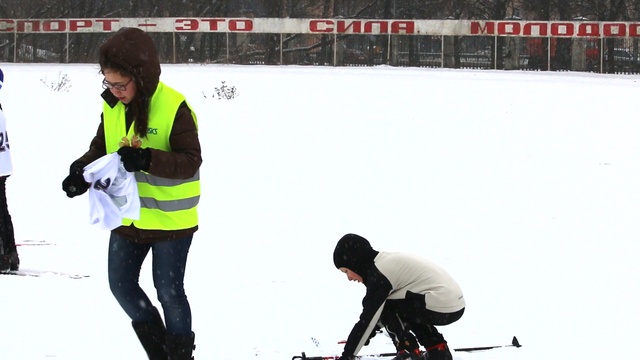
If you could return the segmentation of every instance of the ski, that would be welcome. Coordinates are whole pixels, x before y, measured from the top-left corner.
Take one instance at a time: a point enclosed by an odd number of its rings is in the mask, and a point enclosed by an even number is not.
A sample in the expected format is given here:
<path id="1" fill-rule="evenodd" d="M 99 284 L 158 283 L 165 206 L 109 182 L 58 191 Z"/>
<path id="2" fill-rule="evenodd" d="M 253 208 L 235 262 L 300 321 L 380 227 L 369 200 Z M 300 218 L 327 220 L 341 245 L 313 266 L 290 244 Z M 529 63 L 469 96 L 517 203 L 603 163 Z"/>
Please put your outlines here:
<path id="1" fill-rule="evenodd" d="M 506 345 L 486 346 L 475 347 L 457 348 L 452 350 L 456 352 L 471 352 L 489 350 L 499 348 L 510 347 L 514 347 L 518 348 L 522 346 L 519 342 L 515 335 L 512 340 L 511 344 Z M 305 360 L 335 360 L 339 358 L 339 355 L 325 356 L 306 356 L 305 351 L 299 356 L 293 356 L 292 360 L 298 359 Z M 381 353 L 379 354 L 373 354 L 369 355 L 357 356 L 357 358 L 368 358 L 391 357 L 396 356 L 396 353 Z"/>
<path id="2" fill-rule="evenodd" d="M 88 278 L 90 275 L 77 274 L 55 271 L 40 270 L 26 269 L 24 270 L 20 269 L 18 270 L 14 270 L 4 271 L 0 272 L 0 275 L 8 275 L 30 277 L 57 277 L 73 279 L 79 279 Z"/>
<path id="3" fill-rule="evenodd" d="M 49 242 L 48 242 L 44 240 L 23 240 L 22 242 L 16 243 L 16 246 L 53 246 L 57 244 Z"/>

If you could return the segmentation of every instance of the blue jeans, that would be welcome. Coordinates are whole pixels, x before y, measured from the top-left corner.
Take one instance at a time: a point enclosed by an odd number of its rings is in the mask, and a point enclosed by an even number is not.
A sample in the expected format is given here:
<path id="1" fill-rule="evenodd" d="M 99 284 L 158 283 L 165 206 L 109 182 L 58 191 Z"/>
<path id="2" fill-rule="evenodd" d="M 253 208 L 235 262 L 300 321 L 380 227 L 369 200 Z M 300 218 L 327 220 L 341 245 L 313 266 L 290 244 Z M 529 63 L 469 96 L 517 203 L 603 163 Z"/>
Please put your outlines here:
<path id="1" fill-rule="evenodd" d="M 152 266 L 153 280 L 157 293 L 157 298 L 162 305 L 167 333 L 174 335 L 186 335 L 191 334 L 192 319 L 190 306 L 185 293 L 183 283 L 188 252 L 192 241 L 192 235 L 185 238 L 146 244 L 139 244 L 123 238 L 114 232 L 111 232 L 108 256 L 108 274 L 110 289 L 122 308 L 131 319 L 133 323 L 142 323 L 154 320 L 153 304 L 139 285 L 139 278 L 141 267 L 148 253 L 152 250 Z"/>

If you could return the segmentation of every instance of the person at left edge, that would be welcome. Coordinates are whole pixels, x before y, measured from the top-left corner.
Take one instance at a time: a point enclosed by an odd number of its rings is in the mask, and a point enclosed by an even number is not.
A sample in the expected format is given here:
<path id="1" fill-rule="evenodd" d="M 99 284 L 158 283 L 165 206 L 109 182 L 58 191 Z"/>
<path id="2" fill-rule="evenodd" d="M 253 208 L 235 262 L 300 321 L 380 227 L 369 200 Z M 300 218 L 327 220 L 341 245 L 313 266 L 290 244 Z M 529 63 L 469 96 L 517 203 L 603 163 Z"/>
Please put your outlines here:
<path id="1" fill-rule="evenodd" d="M 6 126 L 6 118 L 0 104 L 0 271 L 14 270 L 18 270 L 20 262 L 15 241 L 13 225 L 11 217 L 8 209 L 6 193 L 6 180 L 13 172 L 12 162 L 10 150 L 8 134 Z M 4 82 L 4 74 L 0 68 L 0 90 Z"/>
<path id="2" fill-rule="evenodd" d="M 63 181 L 62 188 L 70 198 L 87 192 L 87 185 L 82 174 L 86 165 L 106 154 L 117 151 L 126 170 L 135 173 L 141 203 L 140 220 L 125 219 L 122 225 L 111 231 L 108 256 L 108 272 L 111 291 L 132 322 L 132 326 L 148 357 L 153 360 L 182 360 L 192 359 L 195 335 L 192 330 L 191 310 L 183 286 L 187 257 L 193 236 L 198 228 L 197 207 L 200 194 L 199 169 L 202 162 L 196 117 L 183 95 L 160 81 L 161 68 L 156 48 L 150 36 L 142 30 L 134 28 L 123 28 L 103 43 L 99 50 L 99 63 L 104 79 L 102 120 L 87 152 L 71 164 L 69 176 Z M 142 264 L 150 250 L 153 257 L 152 265 L 153 279 L 159 301 L 163 310 L 164 320 L 140 286 L 138 280 Z"/>

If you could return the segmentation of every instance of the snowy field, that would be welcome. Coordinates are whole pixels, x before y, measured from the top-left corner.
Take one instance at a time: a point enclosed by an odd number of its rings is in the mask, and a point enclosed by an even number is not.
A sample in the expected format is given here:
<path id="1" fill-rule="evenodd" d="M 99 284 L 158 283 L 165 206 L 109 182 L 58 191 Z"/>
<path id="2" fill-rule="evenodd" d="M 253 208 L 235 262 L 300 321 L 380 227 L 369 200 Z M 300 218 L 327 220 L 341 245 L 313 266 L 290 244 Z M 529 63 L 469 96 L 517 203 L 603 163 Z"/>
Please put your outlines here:
<path id="1" fill-rule="evenodd" d="M 640 266 L 637 243 L 640 232 L 640 77 L 590 74 L 422 69 L 164 65 L 161 79 L 185 94 L 198 115 L 203 153 L 200 229 L 194 238 L 187 269 L 186 290 L 191 303 L 197 348 L 194 356 L 200 360 L 288 360 L 304 351 L 310 356 L 340 354 L 341 344 L 359 315 L 364 287 L 350 281 L 332 265 L 332 251 L 343 234 L 353 232 L 368 238 L 377 250 L 416 252 L 441 264 L 457 279 L 465 293 L 468 307 L 461 321 L 440 329 L 452 348 L 509 344 L 515 334 L 523 347 L 454 354 L 455 360 L 566 360 L 635 359 L 640 310 Z M 101 108 L 101 77 L 97 65 L 1 64 L 6 79 L 0 97 L 8 122 L 15 172 L 6 183 L 17 241 L 44 240 L 56 245 L 19 247 L 23 269 L 59 271 L 90 276 L 83 278 L 0 276 L 0 360 L 134 360 L 146 358 L 127 318 L 109 291 L 106 270 L 108 233 L 89 225 L 88 196 L 68 199 L 60 187 L 71 162 L 84 153 L 98 125 Z M 389 338 L 378 335 L 361 355 L 393 351 Z M 140 281 L 155 300 L 148 260 Z M 236 88 L 233 99 L 218 99 L 216 92 L 223 85 Z"/>

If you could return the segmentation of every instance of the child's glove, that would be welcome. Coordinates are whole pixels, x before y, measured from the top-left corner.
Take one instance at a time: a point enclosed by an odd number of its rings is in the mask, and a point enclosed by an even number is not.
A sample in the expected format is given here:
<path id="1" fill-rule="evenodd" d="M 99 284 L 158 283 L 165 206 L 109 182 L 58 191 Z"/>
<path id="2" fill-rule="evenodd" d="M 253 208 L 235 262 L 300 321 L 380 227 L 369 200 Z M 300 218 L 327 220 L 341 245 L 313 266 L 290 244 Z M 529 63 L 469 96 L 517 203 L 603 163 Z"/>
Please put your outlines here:
<path id="1" fill-rule="evenodd" d="M 378 333 L 382 333 L 380 326 L 376 325 L 370 335 L 368 339 L 365 343 L 364 345 L 366 346 L 369 345 L 370 342 L 372 338 L 374 338 Z"/>

